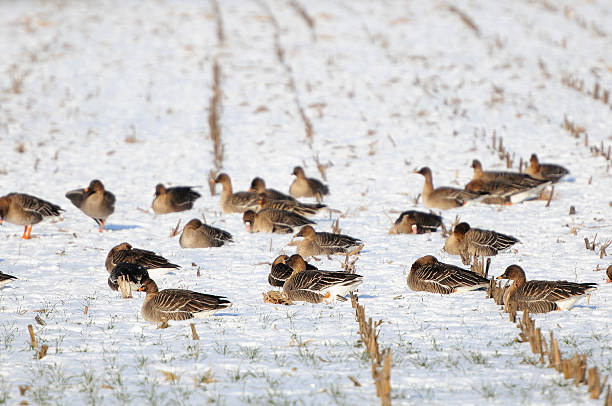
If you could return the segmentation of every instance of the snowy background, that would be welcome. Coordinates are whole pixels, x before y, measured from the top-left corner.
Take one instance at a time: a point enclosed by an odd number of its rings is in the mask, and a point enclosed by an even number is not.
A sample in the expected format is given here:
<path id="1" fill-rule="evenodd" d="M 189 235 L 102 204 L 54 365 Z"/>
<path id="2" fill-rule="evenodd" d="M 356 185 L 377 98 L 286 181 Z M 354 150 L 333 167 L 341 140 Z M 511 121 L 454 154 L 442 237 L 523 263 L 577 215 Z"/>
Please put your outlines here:
<path id="1" fill-rule="evenodd" d="M 479 158 L 486 170 L 507 168 L 492 149 L 493 132 L 517 163 L 536 151 L 541 161 L 562 164 L 572 174 L 557 186 L 549 208 L 543 200 L 509 207 L 473 206 L 442 213 L 447 226 L 458 217 L 474 226 L 516 235 L 523 243 L 493 259 L 491 274 L 497 276 L 511 263 L 521 264 L 529 278 L 601 283 L 598 291 L 570 311 L 535 316 L 538 327 L 557 336 L 562 354 L 584 353 L 603 375 L 612 375 L 612 285 L 602 284 L 612 257 L 586 250 L 583 239 L 612 240 L 612 163 L 592 149 L 612 146 L 612 101 L 602 102 L 603 90 L 612 89 L 612 9 L 606 0 L 493 2 L 478 0 L 447 2 L 355 1 L 165 1 L 2 1 L 0 9 L 0 193 L 25 192 L 50 200 L 66 209 L 62 220 L 35 225 L 29 242 L 20 239 L 23 228 L 6 223 L 0 230 L 0 270 L 20 278 L 0 291 L 0 404 L 131 404 L 378 404 L 369 366 L 350 304 L 277 306 L 263 302 L 270 262 L 281 252 L 293 253 L 289 236 L 246 233 L 240 215 L 220 215 L 219 197 L 208 194 L 208 173 L 213 167 L 213 145 L 209 135 L 208 112 L 213 90 L 213 61 L 221 70 L 220 128 L 224 150 L 222 170 L 231 176 L 235 190 L 246 190 L 254 176 L 264 177 L 268 186 L 287 192 L 294 165 L 303 165 L 308 176 L 321 177 L 314 159 L 331 166 L 325 171 L 331 192 L 324 202 L 340 212 L 341 231 L 364 240 L 365 248 L 355 267 L 366 278 L 358 293 L 369 317 L 381 320 L 379 344 L 392 350 L 391 386 L 393 404 L 600 404 L 553 370 L 539 365 L 526 344 L 515 342 L 518 330 L 483 292 L 446 296 L 413 292 L 405 284 L 413 260 L 428 253 L 459 266 L 460 259 L 443 253 L 441 233 L 414 236 L 386 234 L 398 213 L 414 207 L 424 179 L 411 171 L 427 164 L 432 169 L 434 185 L 464 185 L 472 178 L 471 159 Z M 227 296 L 234 304 L 228 311 L 195 323 L 201 340 L 192 340 L 189 322 L 171 322 L 169 329 L 158 329 L 140 317 L 141 293 L 126 301 L 107 288 L 104 261 L 109 248 L 124 241 L 160 253 L 183 269 L 156 279 L 161 288 L 178 287 Z M 85 186 L 96 177 L 117 197 L 116 210 L 103 233 L 64 197 L 66 191 Z M 236 243 L 219 249 L 182 250 L 170 228 L 204 214 L 210 223 L 232 232 Z M 156 183 L 203 186 L 193 211 L 156 217 L 149 211 Z M 47 357 L 36 361 L 26 325 L 32 324 L 38 341 L 49 346 Z M 333 219 L 325 213 L 315 218 L 320 230 L 329 231 Z M 340 270 L 340 260 L 317 262 L 322 269 Z M 566 129 L 570 124 L 579 130 L 577 139 Z M 600 98 L 592 97 L 597 83 Z M 38 314 L 47 325 L 34 322 Z"/>

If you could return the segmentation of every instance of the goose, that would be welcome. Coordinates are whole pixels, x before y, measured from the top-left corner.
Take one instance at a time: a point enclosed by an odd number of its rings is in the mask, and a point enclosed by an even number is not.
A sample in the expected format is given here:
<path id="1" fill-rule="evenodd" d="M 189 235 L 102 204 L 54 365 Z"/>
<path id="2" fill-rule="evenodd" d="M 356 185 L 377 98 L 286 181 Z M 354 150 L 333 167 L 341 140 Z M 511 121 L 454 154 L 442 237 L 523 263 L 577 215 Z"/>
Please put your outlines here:
<path id="1" fill-rule="evenodd" d="M 426 213 L 413 210 L 409 210 L 401 213 L 390 230 L 389 234 L 421 234 L 436 231 L 438 227 L 442 224 L 442 217 L 431 213 Z"/>
<path id="2" fill-rule="evenodd" d="M 545 180 L 551 181 L 553 183 L 557 183 L 560 179 L 569 174 L 568 170 L 560 165 L 544 163 L 539 163 L 537 155 L 535 153 L 530 156 L 530 165 L 525 169 L 525 173 L 536 179 Z"/>
<path id="3" fill-rule="evenodd" d="M 17 279 L 19 279 L 18 278 L 12 275 L 6 274 L 0 271 L 0 286 L 2 286 L 6 285 L 11 282 Z"/>
<path id="4" fill-rule="evenodd" d="M 243 213 L 257 203 L 258 195 L 256 192 L 239 192 L 233 193 L 232 184 L 229 175 L 221 172 L 212 183 L 222 185 L 222 189 L 220 201 L 222 211 L 224 214 L 233 213 Z"/>
<path id="5" fill-rule="evenodd" d="M 315 197 L 319 204 L 322 200 L 323 196 L 329 194 L 329 187 L 320 181 L 314 178 L 307 178 L 302 167 L 296 166 L 293 170 L 292 175 L 296 175 L 296 179 L 291 183 L 289 191 L 290 195 L 297 198 L 300 197 Z"/>
<path id="6" fill-rule="evenodd" d="M 474 170 L 473 178 L 465 187 L 465 189 L 475 192 L 487 193 L 496 196 L 508 197 L 512 203 L 517 203 L 525 200 L 537 198 L 542 193 L 540 192 L 552 182 L 545 180 L 535 179 L 527 174 L 515 172 L 499 171 L 483 171 L 480 161 L 475 159 L 472 163 L 472 167 Z"/>
<path id="7" fill-rule="evenodd" d="M 291 196 L 285 194 L 274 189 L 266 188 L 265 181 L 259 177 L 255 177 L 252 181 L 250 187 L 248 191 L 257 193 L 260 195 L 265 194 L 269 199 L 274 200 L 293 201 L 297 200 Z"/>
<path id="8" fill-rule="evenodd" d="M 226 243 L 234 241 L 232 235 L 228 232 L 223 230 L 203 223 L 197 219 L 191 219 L 184 227 L 179 240 L 180 246 L 183 248 L 197 248 L 220 247 Z"/>
<path id="9" fill-rule="evenodd" d="M 471 228 L 468 223 L 463 222 L 456 225 L 453 232 L 445 241 L 444 250 L 452 255 L 460 255 L 464 265 L 470 264 L 472 256 L 495 256 L 499 252 L 504 250 L 520 241 L 514 237 L 486 229 Z"/>
<path id="10" fill-rule="evenodd" d="M 407 281 L 408 286 L 415 291 L 424 291 L 442 294 L 449 294 L 457 292 L 465 292 L 482 288 L 486 288 L 489 284 L 489 280 L 475 273 L 450 264 L 439 262 L 433 255 L 427 255 L 418 259 L 412 264 Z"/>
<path id="11" fill-rule="evenodd" d="M 37 197 L 22 193 L 10 193 L 0 198 L 0 225 L 5 221 L 14 224 L 24 226 L 24 232 L 22 236 L 23 239 L 30 239 L 33 224 L 41 222 L 44 218 L 54 216 L 60 216 L 60 212 L 64 211 L 61 207 Z"/>
<path id="12" fill-rule="evenodd" d="M 320 210 L 328 206 L 324 204 L 318 203 L 312 204 L 304 203 L 294 200 L 295 201 L 281 200 L 269 199 L 267 193 L 259 193 L 258 205 L 259 209 L 267 209 L 267 208 L 292 212 L 304 216 L 311 216 L 316 214 Z"/>
<path id="13" fill-rule="evenodd" d="M 267 208 L 256 213 L 252 210 L 246 211 L 243 215 L 243 222 L 245 223 L 247 231 L 253 233 L 259 232 L 282 233 L 292 233 L 294 227 L 300 227 L 309 224 L 315 224 L 314 222 L 296 213 L 286 211 Z"/>
<path id="14" fill-rule="evenodd" d="M 167 188 L 162 184 L 156 184 L 155 197 L 152 203 L 152 208 L 155 214 L 164 214 L 189 210 L 191 210 L 195 201 L 202 195 L 192 189 L 192 186 L 180 186 Z"/>
<path id="15" fill-rule="evenodd" d="M 317 232 L 310 226 L 306 224 L 295 237 L 303 237 L 303 240 L 298 243 L 297 248 L 297 253 L 306 258 L 313 256 L 320 255 L 347 254 L 363 246 L 362 241 L 347 235 L 322 232 Z"/>
<path id="16" fill-rule="evenodd" d="M 231 306 L 231 302 L 222 296 L 211 295 L 183 289 L 166 289 L 159 291 L 157 284 L 150 278 L 143 281 L 141 287 L 137 290 L 146 292 L 146 296 L 141 309 L 141 313 L 144 319 L 151 322 L 159 323 L 170 320 L 185 320 L 193 318 L 203 318 L 225 308 Z"/>
<path id="17" fill-rule="evenodd" d="M 99 232 L 102 232 L 106 219 L 114 212 L 116 199 L 113 193 L 106 190 L 103 184 L 100 180 L 95 179 L 91 181 L 88 187 L 74 190 L 67 192 L 65 196 L 78 208 L 89 217 L 93 218 L 95 222 L 99 225 Z"/>
<path id="18" fill-rule="evenodd" d="M 345 295 L 355 290 L 358 285 L 362 283 L 363 278 L 361 275 L 342 272 L 332 272 L 316 270 L 307 270 L 305 262 L 301 256 L 293 262 L 293 272 L 283 285 L 283 291 L 291 301 L 302 301 L 312 303 L 330 303 L 338 299 L 339 300 L 345 301 Z"/>
<path id="19" fill-rule="evenodd" d="M 439 187 L 434 189 L 432 179 L 432 174 L 430 168 L 424 167 L 415 172 L 425 177 L 425 180 L 422 192 L 423 203 L 426 207 L 444 210 L 460 207 L 471 201 L 477 201 L 482 198 L 481 193 L 474 192 L 456 188 L 448 187 Z"/>
<path id="20" fill-rule="evenodd" d="M 524 271 L 519 265 L 509 265 L 503 274 L 496 278 L 513 280 L 513 283 L 505 294 L 505 311 L 510 304 L 515 304 L 518 311 L 528 310 L 533 313 L 544 313 L 556 310 L 568 310 L 573 307 L 577 300 L 596 289 L 597 284 L 593 283 L 577 283 L 565 281 L 555 281 L 535 280 L 527 281 Z"/>
<path id="21" fill-rule="evenodd" d="M 268 276 L 268 281 L 271 286 L 278 287 L 282 287 L 287 279 L 290 277 L 293 272 L 293 267 L 298 260 L 297 256 L 299 255 L 295 254 L 290 257 L 286 255 L 281 255 L 276 258 L 272 264 L 270 272 Z M 306 270 L 317 270 L 317 267 L 305 262 L 306 266 Z"/>
<path id="22" fill-rule="evenodd" d="M 115 266 L 109 274 L 107 282 L 110 288 L 116 292 L 119 288 L 119 279 L 122 275 L 131 286 L 131 289 L 135 291 L 141 287 L 144 280 L 149 279 L 149 275 L 146 268 L 136 263 L 121 262 Z"/>
<path id="23" fill-rule="evenodd" d="M 179 265 L 171 263 L 165 258 L 151 251 L 132 247 L 128 242 L 124 242 L 113 247 L 108 253 L 105 262 L 105 267 L 110 274 L 116 266 L 121 263 L 126 263 L 137 264 L 147 269 L 156 269 L 160 268 L 171 269 L 176 269 L 181 267 Z"/>

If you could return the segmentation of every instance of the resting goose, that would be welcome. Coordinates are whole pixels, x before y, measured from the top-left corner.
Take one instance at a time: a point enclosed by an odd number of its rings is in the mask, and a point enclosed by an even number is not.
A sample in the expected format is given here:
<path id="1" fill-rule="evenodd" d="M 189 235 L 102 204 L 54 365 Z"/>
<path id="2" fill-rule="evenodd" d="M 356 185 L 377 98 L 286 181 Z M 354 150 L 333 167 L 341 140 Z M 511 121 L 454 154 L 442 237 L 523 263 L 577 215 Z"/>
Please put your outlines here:
<path id="1" fill-rule="evenodd" d="M 543 163 L 539 163 L 537 155 L 535 153 L 530 156 L 530 165 L 525 169 L 525 173 L 536 179 L 551 181 L 552 183 L 556 183 L 563 177 L 570 173 L 567 169 L 559 165 Z"/>
<path id="2" fill-rule="evenodd" d="M 222 190 L 220 199 L 221 209 L 224 214 L 231 213 L 242 213 L 257 204 L 258 194 L 255 192 L 239 192 L 233 193 L 232 183 L 229 175 L 222 173 L 217 176 L 213 183 L 222 185 Z"/>
<path id="3" fill-rule="evenodd" d="M 78 208 L 89 217 L 93 218 L 95 222 L 99 225 L 99 231 L 102 232 L 106 219 L 114 212 L 116 199 L 114 195 L 110 192 L 105 190 L 103 183 L 96 179 L 91 181 L 88 187 L 74 190 L 67 192 L 65 196 Z"/>
<path id="4" fill-rule="evenodd" d="M 18 279 L 17 277 L 7 274 L 4 273 L 0 271 L 0 286 L 6 285 L 7 284 L 14 280 Z"/>
<path id="5" fill-rule="evenodd" d="M 528 310 L 533 313 L 543 313 L 555 310 L 568 310 L 573 307 L 577 300 L 596 289 L 597 284 L 593 283 L 578 283 L 563 281 L 553 281 L 537 280 L 527 281 L 523 269 L 517 265 L 509 265 L 503 274 L 497 277 L 497 279 L 507 279 L 515 281 L 506 292 L 504 300 L 506 309 L 511 304 L 515 304 L 518 311 Z"/>
<path id="6" fill-rule="evenodd" d="M 289 192 L 292 197 L 316 197 L 317 202 L 321 202 L 324 195 L 329 194 L 329 187 L 320 181 L 314 178 L 307 178 L 302 167 L 296 166 L 293 170 L 292 174 L 296 176 L 296 178 L 290 186 Z"/>
<path id="7" fill-rule="evenodd" d="M 471 228 L 468 223 L 463 222 L 456 225 L 452 233 L 447 239 L 444 246 L 444 250 L 452 255 L 460 255 L 464 265 L 470 264 L 472 256 L 495 256 L 499 252 L 504 250 L 520 241 L 514 237 L 486 229 Z"/>
<path id="8" fill-rule="evenodd" d="M 304 239 L 297 244 L 297 253 L 306 258 L 313 256 L 320 255 L 347 254 L 363 246 L 362 241 L 347 235 L 322 232 L 316 232 L 311 226 L 306 225 L 295 235 Z"/>
<path id="9" fill-rule="evenodd" d="M 390 230 L 389 234 L 400 234 L 404 233 L 409 234 L 421 234 L 436 231 L 438 227 L 442 224 L 442 219 L 440 216 L 430 213 L 426 213 L 413 210 L 409 210 L 401 213 Z"/>
<path id="10" fill-rule="evenodd" d="M 251 192 L 255 192 L 260 195 L 265 194 L 269 199 L 274 200 L 293 201 L 297 201 L 293 197 L 285 194 L 274 189 L 266 188 L 265 182 L 261 177 L 257 177 L 252 180 L 251 185 L 248 191 Z"/>
<path id="11" fill-rule="evenodd" d="M 269 284 L 275 287 L 282 287 L 287 279 L 290 277 L 293 272 L 293 268 L 299 260 L 297 254 L 295 254 L 290 257 L 286 255 L 281 255 L 276 258 L 271 267 L 270 272 L 268 276 L 268 280 Z M 317 270 L 316 267 L 306 262 L 306 270 Z"/>
<path id="12" fill-rule="evenodd" d="M 181 248 L 197 248 L 220 247 L 227 242 L 232 242 L 233 240 L 232 235 L 228 232 L 223 230 L 203 223 L 197 219 L 191 219 L 185 226 L 180 237 L 179 241 Z"/>
<path id="13" fill-rule="evenodd" d="M 324 204 L 318 203 L 312 204 L 295 201 L 269 199 L 267 193 L 259 194 L 258 205 L 259 209 L 273 209 L 291 212 L 304 216 L 310 216 L 316 214 L 320 210 L 328 206 Z"/>
<path id="14" fill-rule="evenodd" d="M 194 190 L 193 191 L 191 186 L 180 186 L 167 188 L 161 183 L 157 185 L 156 184 L 155 197 L 152 203 L 152 208 L 155 214 L 164 214 L 189 210 L 193 209 L 193 203 L 202 195 Z"/>
<path id="15" fill-rule="evenodd" d="M 255 233 L 258 232 L 281 233 L 292 233 L 294 227 L 300 227 L 309 224 L 315 224 L 314 222 L 296 213 L 268 208 L 255 213 L 252 209 L 247 211 L 243 214 L 243 222 L 245 223 L 247 232 Z"/>
<path id="16" fill-rule="evenodd" d="M 146 292 L 146 296 L 141 311 L 143 318 L 148 321 L 158 323 L 170 320 L 185 320 L 193 318 L 201 318 L 212 314 L 228 307 L 232 304 L 225 297 L 200 293 L 193 291 L 181 289 L 167 289 L 159 291 L 155 282 L 150 278 L 142 282 L 142 286 L 137 290 Z"/>
<path id="17" fill-rule="evenodd" d="M 140 265 L 147 269 L 167 268 L 172 269 L 176 269 L 180 267 L 179 265 L 171 263 L 165 258 L 151 251 L 141 249 L 132 247 L 129 243 L 123 242 L 110 250 L 106 257 L 105 266 L 109 274 L 119 263 L 128 263 Z"/>
<path id="18" fill-rule="evenodd" d="M 416 260 L 411 267 L 409 275 L 407 279 L 408 286 L 415 291 L 424 291 L 442 294 L 449 294 L 457 292 L 464 292 L 482 288 L 486 288 L 489 284 L 489 280 L 473 272 L 448 264 L 439 262 L 434 256 L 428 255 Z"/>
<path id="19" fill-rule="evenodd" d="M 59 206 L 34 196 L 21 193 L 11 193 L 0 198 L 0 225 L 5 221 L 14 224 L 24 226 L 24 232 L 22 236 L 23 239 L 29 239 L 32 231 L 32 225 L 39 223 L 46 217 L 59 216 L 63 209 Z"/>
<path id="20" fill-rule="evenodd" d="M 363 278 L 361 275 L 342 272 L 333 272 L 314 270 L 307 270 L 305 261 L 299 255 L 292 264 L 293 268 L 293 272 L 285 282 L 283 286 L 283 291 L 291 301 L 302 301 L 312 303 L 331 303 L 337 299 L 342 300 L 346 300 L 344 296 L 355 289 L 361 283 Z"/>
<path id="21" fill-rule="evenodd" d="M 119 289 L 119 279 L 122 275 L 131 286 L 132 290 L 138 290 L 142 285 L 142 281 L 149 279 L 149 275 L 146 268 L 136 263 L 121 262 L 114 267 L 110 273 L 107 281 L 110 288 L 116 291 Z"/>
<path id="22" fill-rule="evenodd" d="M 464 206 L 467 202 L 477 200 L 482 198 L 481 193 L 474 192 L 456 188 L 448 187 L 439 187 L 434 189 L 432 179 L 432 174 L 430 168 L 424 167 L 417 171 L 414 172 L 424 176 L 425 180 L 422 192 L 423 203 L 424 203 L 426 207 L 444 210 Z"/>

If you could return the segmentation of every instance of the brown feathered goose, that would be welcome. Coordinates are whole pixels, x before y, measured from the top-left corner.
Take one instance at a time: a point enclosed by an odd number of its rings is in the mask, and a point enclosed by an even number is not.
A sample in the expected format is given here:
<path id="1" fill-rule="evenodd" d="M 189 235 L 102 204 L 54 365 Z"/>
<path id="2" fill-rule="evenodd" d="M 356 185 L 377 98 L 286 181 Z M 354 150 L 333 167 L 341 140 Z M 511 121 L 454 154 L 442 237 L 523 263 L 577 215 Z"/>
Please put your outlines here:
<path id="1" fill-rule="evenodd" d="M 565 281 L 553 281 L 537 280 L 527 281 L 523 269 L 517 265 L 508 266 L 503 274 L 497 277 L 497 279 L 507 279 L 515 281 L 505 293 L 505 308 L 514 303 L 519 311 L 528 310 L 533 313 L 543 313 L 555 310 L 568 310 L 573 307 L 577 300 L 596 289 L 597 284 L 593 283 L 577 283 Z"/>
<path id="2" fill-rule="evenodd" d="M 474 192 L 456 188 L 448 187 L 433 188 L 432 174 L 430 168 L 424 167 L 417 171 L 414 172 L 424 176 L 425 180 L 422 192 L 423 203 L 430 208 L 436 208 L 444 210 L 463 206 L 470 201 L 476 201 L 482 198 L 481 193 Z"/>
<path id="3" fill-rule="evenodd" d="M 313 256 L 320 255 L 347 254 L 363 246 L 362 241 L 347 235 L 322 232 L 316 232 L 312 227 L 307 225 L 302 228 L 295 236 L 304 238 L 297 244 L 297 253 L 306 258 Z"/>
<path id="4" fill-rule="evenodd" d="M 201 196 L 199 192 L 194 191 L 192 186 L 180 186 L 167 188 L 161 183 L 157 185 L 156 184 L 155 197 L 152 203 L 152 208 L 155 214 L 164 214 L 189 210 L 193 209 L 193 203 Z"/>
<path id="5" fill-rule="evenodd" d="M 327 207 L 325 204 L 317 203 L 312 204 L 295 201 L 269 199 L 267 193 L 259 193 L 258 206 L 259 210 L 264 209 L 273 209 L 291 212 L 304 216 L 311 216 L 316 214 L 320 210 Z"/>
<path id="6" fill-rule="evenodd" d="M 130 263 L 140 265 L 147 269 L 154 269 L 161 268 L 176 269 L 180 267 L 179 265 L 171 263 L 165 258 L 151 251 L 132 247 L 129 243 L 124 242 L 114 247 L 108 252 L 105 263 L 105 267 L 109 273 L 120 263 Z"/>
<path id="7" fill-rule="evenodd" d="M 232 242 L 233 240 L 232 235 L 228 232 L 212 226 L 203 223 L 197 219 L 191 219 L 185 226 L 179 240 L 180 246 L 183 248 L 196 248 L 219 247 L 223 245 L 227 242 Z"/>
<path id="8" fill-rule="evenodd" d="M 268 276 L 268 281 L 270 285 L 277 287 L 282 287 L 287 279 L 290 277 L 293 272 L 293 267 L 300 260 L 296 257 L 299 255 L 295 254 L 290 257 L 286 255 L 282 255 L 278 256 L 272 264 L 270 272 Z M 316 270 L 318 268 L 304 261 L 306 265 L 306 270 Z"/>
<path id="9" fill-rule="evenodd" d="M 264 194 L 271 200 L 296 201 L 296 199 L 291 196 L 285 194 L 274 189 L 266 188 L 265 181 L 259 177 L 255 177 L 252 181 L 248 192 L 255 192 L 260 195 Z"/>
<path id="10" fill-rule="evenodd" d="M 320 181 L 314 178 L 307 178 L 302 167 L 296 166 L 293 170 L 292 174 L 296 176 L 296 178 L 290 186 L 289 192 L 292 197 L 315 197 L 318 202 L 322 202 L 323 196 L 329 194 L 329 187 Z"/>
<path id="11" fill-rule="evenodd" d="M 436 231 L 438 227 L 442 224 L 442 218 L 439 216 L 431 213 L 427 213 L 413 210 L 409 210 L 401 213 L 390 230 L 389 234 L 421 234 Z"/>
<path id="12" fill-rule="evenodd" d="M 232 303 L 222 296 L 211 295 L 183 289 L 167 289 L 159 291 L 155 282 L 150 278 L 142 282 L 142 286 L 137 290 L 146 292 L 146 296 L 141 311 L 143 318 L 148 321 L 158 323 L 170 320 L 182 320 L 205 317 L 230 306 Z"/>
<path id="13" fill-rule="evenodd" d="M 0 198 L 0 225 L 5 221 L 14 224 L 24 226 L 24 232 L 22 236 L 23 239 L 29 239 L 31 234 L 32 225 L 39 223 L 46 217 L 59 216 L 63 209 L 57 205 L 31 195 L 20 193 L 11 193 Z"/>
<path id="14" fill-rule="evenodd" d="M 540 163 L 536 154 L 535 153 L 530 156 L 530 165 L 525 169 L 525 173 L 536 179 L 546 180 L 556 183 L 563 177 L 570 173 L 566 168 L 556 164 Z"/>
<path id="15" fill-rule="evenodd" d="M 3 286 L 19 278 L 16 277 L 8 274 L 6 274 L 0 271 L 0 286 Z"/>
<path id="16" fill-rule="evenodd" d="M 537 198 L 542 193 L 540 192 L 552 182 L 545 180 L 535 179 L 527 174 L 523 173 L 504 171 L 483 171 L 480 161 L 475 159 L 472 163 L 472 167 L 474 170 L 473 178 L 465 187 L 466 190 L 487 193 L 496 196 L 508 197 L 512 203 L 517 203 L 529 199 Z"/>
<path id="17" fill-rule="evenodd" d="M 409 275 L 407 279 L 408 286 L 415 291 L 424 291 L 442 294 L 449 294 L 457 292 L 464 292 L 487 287 L 489 284 L 489 280 L 473 272 L 448 264 L 439 262 L 434 256 L 428 255 L 416 260 L 411 267 Z"/>
<path id="18" fill-rule="evenodd" d="M 607 278 L 606 283 L 612 283 L 612 265 L 611 265 L 609 266 L 608 267 L 606 273 Z"/>
<path id="19" fill-rule="evenodd" d="M 233 193 L 232 183 L 229 175 L 223 173 L 218 175 L 216 179 L 212 182 L 223 185 L 220 199 L 221 209 L 224 214 L 231 213 L 242 213 L 249 209 L 257 204 L 258 196 L 257 192 L 239 192 Z"/>
<path id="20" fill-rule="evenodd" d="M 149 279 L 149 274 L 146 268 L 136 263 L 121 262 L 114 267 L 110 273 L 107 282 L 111 289 L 117 291 L 119 288 L 119 278 L 124 277 L 126 281 L 130 284 L 133 291 L 137 290 L 142 286 L 142 282 Z"/>
<path id="21" fill-rule="evenodd" d="M 253 233 L 259 232 L 282 233 L 292 233 L 294 227 L 300 227 L 309 224 L 315 224 L 314 222 L 296 213 L 268 208 L 255 213 L 252 209 L 247 211 L 243 214 L 243 222 L 245 223 L 247 231 Z"/>
<path id="22" fill-rule="evenodd" d="M 110 192 L 106 190 L 103 184 L 100 180 L 95 179 L 91 181 L 88 187 L 74 190 L 67 192 L 65 196 L 78 208 L 89 217 L 93 218 L 95 222 L 99 225 L 99 231 L 102 232 L 105 221 L 114 211 L 114 207 L 116 200 L 114 195 Z"/>
<path id="23" fill-rule="evenodd" d="M 486 229 L 471 228 L 468 223 L 463 222 L 456 225 L 452 233 L 447 239 L 444 246 L 444 250 L 452 255 L 460 255 L 464 264 L 470 264 L 472 256 L 495 256 L 499 252 L 504 250 L 520 241 L 514 237 Z"/>
<path id="24" fill-rule="evenodd" d="M 285 282 L 283 286 L 283 291 L 291 301 L 303 301 L 311 303 L 330 303 L 338 299 L 344 301 L 346 300 L 344 296 L 355 289 L 361 283 L 363 278 L 361 275 L 342 272 L 332 272 L 316 270 L 307 270 L 305 261 L 300 257 L 296 257 L 295 261 L 291 264 L 293 272 Z"/>

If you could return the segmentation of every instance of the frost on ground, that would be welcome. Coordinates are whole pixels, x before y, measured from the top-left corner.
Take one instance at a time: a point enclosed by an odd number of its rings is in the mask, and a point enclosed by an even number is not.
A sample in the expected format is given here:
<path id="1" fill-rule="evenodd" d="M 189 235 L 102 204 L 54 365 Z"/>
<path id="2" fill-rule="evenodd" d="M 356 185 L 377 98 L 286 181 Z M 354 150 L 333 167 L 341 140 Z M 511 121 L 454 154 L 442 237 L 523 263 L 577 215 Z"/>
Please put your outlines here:
<path id="1" fill-rule="evenodd" d="M 527 345 L 514 341 L 519 331 L 482 291 L 445 297 L 407 290 L 406 277 L 412 261 L 427 253 L 459 266 L 460 260 L 441 251 L 444 241 L 439 233 L 414 236 L 386 234 L 399 211 L 414 207 L 424 179 L 411 171 L 425 165 L 432 168 L 434 185 L 463 185 L 471 179 L 471 160 L 478 157 L 486 168 L 505 169 L 507 160 L 493 150 L 492 134 L 501 139 L 515 169 L 535 151 L 543 161 L 567 166 L 572 176 L 557 185 L 549 208 L 544 200 L 501 208 L 476 205 L 442 213 L 447 226 L 459 215 L 464 222 L 517 236 L 523 244 L 493 259 L 491 273 L 499 276 L 508 264 L 519 263 L 530 278 L 600 282 L 599 291 L 570 311 L 535 316 L 538 327 L 556 334 L 563 354 L 584 353 L 603 375 L 612 375 L 612 287 L 602 283 L 611 255 L 585 249 L 584 238 L 602 243 L 612 238 L 611 163 L 597 151 L 611 146 L 612 102 L 603 95 L 612 88 L 610 9 L 605 1 L 520 1 L 504 4 L 484 1 L 421 2 L 231 1 L 98 2 L 10 1 L 0 3 L 0 194 L 25 191 L 64 206 L 64 221 L 35 224 L 30 241 L 20 240 L 21 228 L 6 223 L 0 230 L 0 270 L 20 278 L 0 291 L 0 404 L 126 404 L 144 401 L 153 404 L 377 404 L 369 363 L 359 338 L 351 304 L 282 306 L 263 303 L 269 263 L 281 252 L 293 252 L 289 236 L 246 233 L 239 215 L 220 215 L 218 196 L 208 195 L 208 175 L 214 164 L 208 109 L 213 92 L 213 62 L 220 67 L 221 107 L 218 120 L 223 148 L 222 170 L 231 175 L 236 190 L 246 190 L 253 176 L 262 176 L 270 187 L 287 191 L 293 166 L 303 165 L 308 176 L 321 176 L 315 163 L 332 164 L 325 172 L 332 193 L 324 202 L 340 212 L 340 228 L 367 244 L 355 266 L 365 279 L 358 292 L 367 316 L 382 320 L 379 343 L 392 349 L 391 387 L 394 404 L 600 404 L 553 370 L 540 366 Z M 142 294 L 126 301 L 107 287 L 104 259 L 109 248 L 124 241 L 162 254 L 183 269 L 157 278 L 160 287 L 179 287 L 227 296 L 234 304 L 229 310 L 195 323 L 200 340 L 193 340 L 189 322 L 171 322 L 168 329 L 158 329 L 141 318 Z M 64 197 L 65 192 L 98 178 L 117 196 L 116 210 L 103 233 Z M 219 249 L 182 250 L 170 229 L 203 213 L 210 223 L 234 233 L 235 243 Z M 200 186 L 204 195 L 190 212 L 154 217 L 149 209 L 156 183 Z M 46 357 L 37 360 L 27 332 L 31 323 L 38 343 L 49 347 Z M 335 214 L 317 216 L 318 229 L 329 231 Z M 322 259 L 318 267 L 339 271 L 341 261 Z"/>

